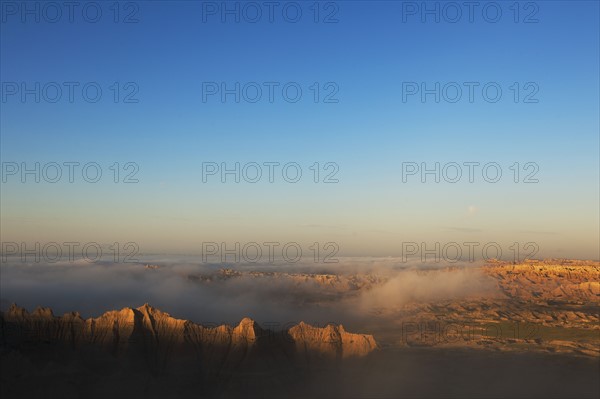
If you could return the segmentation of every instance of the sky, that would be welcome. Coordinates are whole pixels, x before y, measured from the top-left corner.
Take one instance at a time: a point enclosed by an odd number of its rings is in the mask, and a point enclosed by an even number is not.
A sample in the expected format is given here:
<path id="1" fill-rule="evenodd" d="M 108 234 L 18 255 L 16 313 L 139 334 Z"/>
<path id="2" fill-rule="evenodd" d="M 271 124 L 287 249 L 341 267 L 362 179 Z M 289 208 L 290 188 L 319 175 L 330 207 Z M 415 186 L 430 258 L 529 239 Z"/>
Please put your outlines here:
<path id="1" fill-rule="evenodd" d="M 425 243 L 427 248 L 465 242 L 498 243 L 507 256 L 513 243 L 522 249 L 534 242 L 536 257 L 599 259 L 599 5 L 598 1 L 478 2 L 471 15 L 463 2 L 338 1 L 334 2 L 211 2 L 189 1 L 81 2 L 70 15 L 67 3 L 0 1 L 0 151 L 2 171 L 0 215 L 2 242 L 33 243 L 63 242 L 136 243 L 141 253 L 198 254 L 206 242 L 226 243 L 230 247 L 251 242 L 300 243 L 305 252 L 312 243 L 336 243 L 340 256 L 402 256 L 407 243 Z M 433 169 L 439 163 L 439 183 L 433 174 L 420 175 L 423 168 Z M 234 170 L 239 165 L 239 184 L 233 174 L 220 175 L 223 168 Z M 476 162 L 472 182 L 465 162 Z M 39 171 L 21 176 L 22 169 L 35 169 Z M 72 183 L 68 176 L 70 162 L 74 169 Z M 457 164 L 462 176 L 453 182 Z M 84 176 L 82 165 L 92 165 Z"/>

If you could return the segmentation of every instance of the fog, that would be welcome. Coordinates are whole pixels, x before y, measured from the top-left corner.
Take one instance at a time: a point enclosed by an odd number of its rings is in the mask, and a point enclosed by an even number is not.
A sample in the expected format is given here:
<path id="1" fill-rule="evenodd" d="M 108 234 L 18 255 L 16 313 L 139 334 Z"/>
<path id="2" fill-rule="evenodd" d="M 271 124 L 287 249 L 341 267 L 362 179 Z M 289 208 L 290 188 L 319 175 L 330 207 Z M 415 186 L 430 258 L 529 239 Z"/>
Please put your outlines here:
<path id="1" fill-rule="evenodd" d="M 363 293 L 360 298 L 361 309 L 367 309 L 375 307 L 390 307 L 399 306 L 411 301 L 424 302 L 448 299 L 459 299 L 472 296 L 483 297 L 496 297 L 499 293 L 495 283 L 492 279 L 486 276 L 478 269 L 466 267 L 454 271 L 442 270 L 429 270 L 425 272 L 417 269 L 407 269 L 394 272 L 388 281 L 381 286 Z"/>
<path id="2" fill-rule="evenodd" d="M 38 306 L 50 306 L 57 315 L 71 311 L 79 311 L 83 317 L 96 317 L 108 310 L 139 306 L 147 302 L 177 318 L 187 319 L 204 324 L 234 324 L 247 315 L 270 329 L 285 328 L 301 320 L 314 324 L 341 323 L 346 326 L 373 318 L 374 309 L 401 307 L 411 301 L 422 302 L 449 299 L 459 301 L 473 296 L 488 297 L 499 294 L 495 284 L 473 264 L 456 265 L 401 262 L 397 259 L 348 258 L 331 265 L 298 264 L 222 265 L 196 263 L 190 259 L 170 259 L 153 257 L 142 263 L 127 264 L 75 262 L 47 264 L 21 263 L 16 258 L 2 263 L 0 285 L 3 311 L 13 302 L 31 311 Z M 222 380 L 212 380 L 203 386 L 195 375 L 187 382 L 184 371 L 176 368 L 158 378 L 139 374 L 140 367 L 129 369 L 113 357 L 108 372 L 100 378 L 89 369 L 64 362 L 65 352 L 51 352 L 61 361 L 52 360 L 52 374 L 41 367 L 31 367 L 28 380 L 38 384 L 21 385 L 23 380 L 12 376 L 22 372 L 5 356 L 5 379 L 14 390 L 43 388 L 39 396 L 50 393 L 58 395 L 74 387 L 62 383 L 70 380 L 74 368 L 85 369 L 89 376 L 82 384 L 86 396 L 113 397 L 115 392 L 124 397 L 200 397 L 199 389 L 212 390 L 222 397 L 280 397 L 289 394 L 294 397 L 522 397 L 597 397 L 599 390 L 597 376 L 597 359 L 541 353 L 507 353 L 466 349 L 447 349 L 441 352 L 417 348 L 383 348 L 360 360 L 348 361 L 342 367 L 293 370 L 267 362 L 262 374 L 255 372 L 256 362 Z M 361 290 L 340 291 L 311 280 L 255 276 L 248 274 L 220 280 L 218 270 L 225 267 L 241 271 L 256 270 L 293 273 L 330 273 L 338 275 L 369 275 L 375 283 Z M 362 328 L 355 332 L 373 333 L 372 329 Z M 208 281 L 198 276 L 218 276 Z M 392 321 L 378 314 L 384 324 Z M 101 389 L 115 389 L 110 396 Z M 146 262 L 159 268 L 145 268 Z M 39 356 L 37 345 L 32 353 Z"/>
<path id="3" fill-rule="evenodd" d="M 396 258 L 344 258 L 338 264 L 318 265 L 308 263 L 288 264 L 239 264 L 233 265 L 203 264 L 190 259 L 149 257 L 145 262 L 131 263 L 90 262 L 83 260 L 59 263 L 22 263 L 19 258 L 10 258 L 1 265 L 1 307 L 4 311 L 13 302 L 31 311 L 38 306 L 51 307 L 56 315 L 76 310 L 84 317 L 96 317 L 108 310 L 140 306 L 147 303 L 176 317 L 204 324 L 235 324 L 244 317 L 251 317 L 260 323 L 274 326 L 301 321 L 316 324 L 332 323 L 345 324 L 368 316 L 373 308 L 400 306 L 409 301 L 424 301 L 444 299 L 458 299 L 472 295 L 484 296 L 498 294 L 495 285 L 472 264 L 451 265 L 459 270 L 447 271 L 448 264 L 425 264 L 414 262 L 402 262 Z M 246 274 L 233 278 L 202 282 L 189 276 L 214 276 L 222 267 L 242 271 L 255 271 L 289 273 L 329 273 L 339 275 L 375 276 L 378 280 L 369 287 L 354 291 L 334 289 L 311 280 L 295 280 L 288 278 L 256 277 Z M 146 264 L 155 265 L 159 268 L 145 268 Z"/>

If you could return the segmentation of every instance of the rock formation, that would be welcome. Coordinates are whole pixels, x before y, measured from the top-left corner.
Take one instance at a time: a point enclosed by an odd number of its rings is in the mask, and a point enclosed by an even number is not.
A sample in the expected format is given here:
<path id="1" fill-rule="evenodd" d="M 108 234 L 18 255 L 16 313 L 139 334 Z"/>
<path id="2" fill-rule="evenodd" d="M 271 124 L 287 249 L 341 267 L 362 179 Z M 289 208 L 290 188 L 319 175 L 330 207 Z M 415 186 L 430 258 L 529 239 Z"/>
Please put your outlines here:
<path id="1" fill-rule="evenodd" d="M 203 354 L 212 354 L 218 348 L 224 349 L 222 361 L 226 361 L 229 354 L 238 351 L 249 351 L 259 347 L 266 347 L 283 351 L 292 355 L 299 354 L 301 359 L 311 353 L 330 359 L 341 359 L 349 357 L 366 355 L 378 347 L 372 335 L 354 334 L 346 332 L 343 326 L 329 325 L 323 328 L 311 326 L 302 322 L 286 331 L 278 332 L 262 329 L 256 322 L 249 318 L 245 318 L 235 327 L 224 325 L 213 327 L 206 327 L 187 320 L 177 319 L 147 304 L 136 309 L 130 308 L 107 312 L 96 318 L 83 319 L 78 313 L 68 313 L 57 318 L 49 308 L 38 308 L 31 313 L 13 304 L 5 313 L 0 314 L 0 341 L 4 346 L 15 347 L 25 343 L 46 342 L 65 344 L 76 348 L 87 345 L 94 345 L 116 355 L 126 352 L 137 346 L 141 346 L 148 354 L 172 351 L 189 350 L 196 350 L 201 359 Z"/>
<path id="2" fill-rule="evenodd" d="M 96 318 L 83 319 L 78 313 L 68 313 L 57 318 L 49 308 L 39 308 L 30 313 L 14 304 L 0 316 L 0 345 L 2 376 L 2 392 L 9 395 L 26 392 L 32 397 L 48 395 L 98 397 L 160 397 L 185 396 L 192 392 L 199 395 L 239 394 L 246 389 L 270 389 L 280 384 L 288 387 L 302 384 L 303 376 L 322 370 L 330 371 L 342 366 L 344 359 L 359 359 L 376 349 L 377 345 L 372 336 L 348 333 L 342 326 L 315 327 L 302 323 L 285 331 L 277 332 L 261 328 L 255 321 L 245 317 L 236 327 L 225 325 L 209 327 L 173 317 L 146 304 L 136 309 L 130 308 L 107 312 Z M 29 384 L 22 380 L 23 375 L 39 383 Z M 45 384 L 53 390 L 49 393 L 40 387 Z M 80 389 L 94 391 L 83 394 Z"/>

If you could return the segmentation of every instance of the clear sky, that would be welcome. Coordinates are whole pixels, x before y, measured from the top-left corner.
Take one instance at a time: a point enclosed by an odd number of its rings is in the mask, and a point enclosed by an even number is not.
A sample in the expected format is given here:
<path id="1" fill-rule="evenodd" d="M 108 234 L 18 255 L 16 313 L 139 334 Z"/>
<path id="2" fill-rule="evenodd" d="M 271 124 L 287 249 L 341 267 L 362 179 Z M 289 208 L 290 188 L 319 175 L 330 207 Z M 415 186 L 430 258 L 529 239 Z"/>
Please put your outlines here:
<path id="1" fill-rule="evenodd" d="M 278 3 L 270 19 L 268 3 L 237 3 L 241 15 L 222 14 L 222 2 L 168 1 L 111 2 L 98 2 L 102 16 L 93 24 L 95 8 L 74 9 L 72 23 L 62 1 L 61 17 L 42 2 L 27 3 L 34 14 L 28 14 L 20 2 L 2 2 L 0 57 L 2 89 L 0 129 L 3 176 L 1 195 L 1 241 L 51 242 L 56 241 L 137 242 L 142 252 L 198 253 L 202 242 L 336 242 L 345 256 L 400 256 L 402 242 L 536 242 L 542 257 L 599 258 L 599 2 L 573 1 L 495 2 L 483 12 L 484 1 L 473 10 L 473 23 L 463 5 L 460 18 L 447 2 L 427 2 L 429 8 L 440 10 L 440 21 L 421 11 L 423 2 L 359 1 Z M 458 183 L 421 181 L 419 174 L 402 179 L 403 161 L 427 165 L 470 162 L 499 163 L 503 174 L 499 183 L 486 182 L 477 168 L 473 184 L 465 174 Z M 268 181 L 266 166 L 258 183 L 221 181 L 220 174 L 203 177 L 203 162 L 257 164 L 269 162 L 298 163 L 303 173 L 299 183 L 286 182 L 277 168 L 273 184 Z M 11 166 L 34 168 L 34 163 L 96 162 L 104 173 L 99 183 L 87 183 L 76 168 L 73 184 L 68 182 L 66 166 L 57 184 L 9 173 Z M 406 94 L 408 89 L 434 88 L 440 82 L 440 99 Z M 503 90 L 498 102 L 486 101 L 481 88 L 489 83 Z M 224 82 L 229 90 L 240 82 L 240 102 L 233 95 L 210 94 Z M 123 184 L 128 161 L 137 164 L 136 183 Z M 32 93 L 22 96 L 23 85 L 33 92 L 39 81 L 39 104 Z M 475 82 L 473 103 L 469 101 L 466 82 Z M 117 161 L 121 172 L 115 185 L 111 166 Z M 319 183 L 314 183 L 312 164 L 319 162 Z M 519 162 L 519 183 L 513 182 L 513 163 Z M 539 183 L 524 183 L 525 176 L 534 171 Z M 322 183 L 326 175 L 335 170 L 336 183 Z M 458 102 L 451 102 L 457 85 L 464 91 Z M 76 82 L 71 103 L 65 82 Z M 81 88 L 89 82 L 93 84 L 86 102 Z M 91 103 L 96 85 L 102 89 L 102 98 Z M 267 82 L 274 82 L 273 102 L 269 102 Z M 302 88 L 302 98 L 291 103 L 296 87 Z M 256 84 L 262 88 L 262 97 L 254 103 Z M 62 87 L 62 97 L 55 103 L 56 84 Z M 286 98 L 281 87 L 292 82 Z M 294 21 L 298 5 L 303 14 Z M 496 10 L 503 12 L 494 24 Z M 226 3 L 234 11 L 236 2 Z"/>

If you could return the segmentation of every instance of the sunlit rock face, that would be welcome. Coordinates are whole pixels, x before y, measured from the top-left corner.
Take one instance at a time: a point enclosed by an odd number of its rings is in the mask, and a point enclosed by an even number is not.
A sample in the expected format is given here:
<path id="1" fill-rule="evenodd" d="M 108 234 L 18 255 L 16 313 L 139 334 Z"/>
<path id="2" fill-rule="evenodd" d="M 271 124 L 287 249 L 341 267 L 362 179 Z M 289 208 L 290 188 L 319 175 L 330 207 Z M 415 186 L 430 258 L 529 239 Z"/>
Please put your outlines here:
<path id="1" fill-rule="evenodd" d="M 600 297 L 600 263 L 588 261 L 564 261 L 559 264 L 553 264 L 548 262 L 530 261 L 525 263 L 513 265 L 500 262 L 488 266 L 483 270 L 489 275 L 496 279 L 500 287 L 508 297 L 526 301 L 547 301 L 581 303 L 598 301 Z"/>
<path id="2" fill-rule="evenodd" d="M 303 322 L 297 325 L 289 329 L 288 333 L 292 339 L 298 352 L 307 359 L 326 357 L 339 359 L 356 356 L 360 357 L 366 355 L 376 349 L 377 345 L 372 335 L 355 334 L 346 332 L 342 325 L 337 326 L 329 325 L 324 328 L 314 327 Z"/>
<path id="3" fill-rule="evenodd" d="M 2 366 L 3 392 L 9 394 L 26 392 L 30 397 L 45 397 L 46 394 L 77 397 L 82 389 L 93 391 L 88 397 L 136 397 L 170 397 L 185 396 L 192 392 L 201 396 L 232 392 L 237 395 L 245 390 L 268 390 L 271 384 L 289 387 L 302 386 L 303 379 L 314 370 L 330 370 L 341 366 L 344 359 L 352 357 L 360 359 L 378 347 L 372 336 L 347 333 L 342 326 L 315 327 L 302 323 L 285 331 L 276 332 L 264 329 L 250 318 L 245 318 L 235 327 L 225 325 L 206 327 L 187 320 L 177 319 L 147 304 L 135 309 L 129 308 L 107 312 L 96 318 L 83 319 L 78 313 L 69 313 L 56 318 L 49 308 L 39 308 L 30 313 L 14 304 L 0 316 L 0 347 Z M 21 376 L 37 380 L 40 384 L 23 383 Z M 45 383 L 50 391 L 38 390 Z M 139 391 L 139 386 L 147 387 L 145 391 Z"/>
<path id="4" fill-rule="evenodd" d="M 43 342 L 65 345 L 75 349 L 92 346 L 103 349 L 116 357 L 142 351 L 144 355 L 162 357 L 164 362 L 180 356 L 187 357 L 194 353 L 200 363 L 220 362 L 225 364 L 232 358 L 239 360 L 264 350 L 280 352 L 281 357 L 294 357 L 300 360 L 311 358 L 335 359 L 365 356 L 378 347 L 372 335 L 354 334 L 346 332 L 343 326 L 329 325 L 323 328 L 311 326 L 302 322 L 286 331 L 278 332 L 262 329 L 253 319 L 245 318 L 235 327 L 224 325 L 213 327 L 205 327 L 187 320 L 176 319 L 165 313 L 146 304 L 136 309 L 126 308 L 116 311 L 109 311 L 96 318 L 82 319 L 78 313 L 69 313 L 56 318 L 50 308 L 39 308 L 31 313 L 15 305 L 1 315 L 1 342 L 8 347 Z"/>

